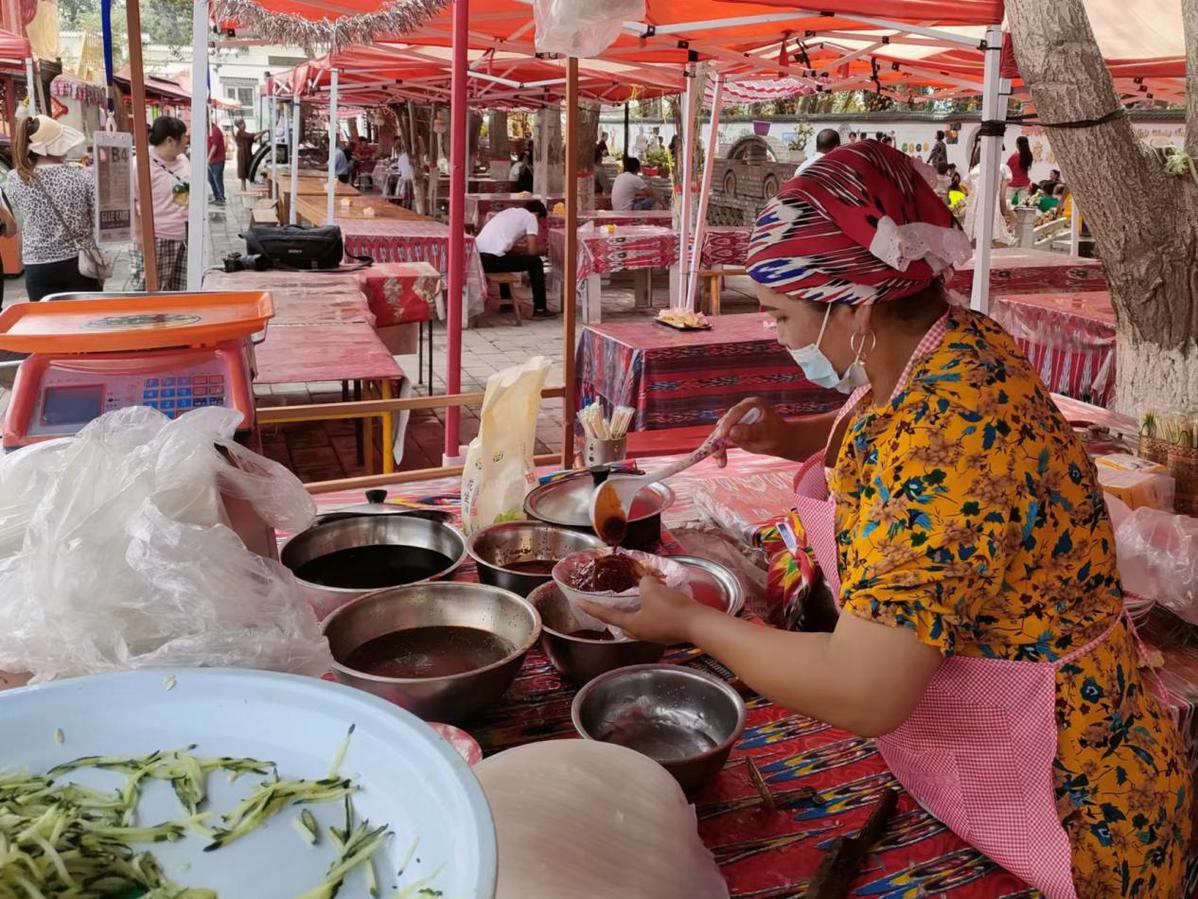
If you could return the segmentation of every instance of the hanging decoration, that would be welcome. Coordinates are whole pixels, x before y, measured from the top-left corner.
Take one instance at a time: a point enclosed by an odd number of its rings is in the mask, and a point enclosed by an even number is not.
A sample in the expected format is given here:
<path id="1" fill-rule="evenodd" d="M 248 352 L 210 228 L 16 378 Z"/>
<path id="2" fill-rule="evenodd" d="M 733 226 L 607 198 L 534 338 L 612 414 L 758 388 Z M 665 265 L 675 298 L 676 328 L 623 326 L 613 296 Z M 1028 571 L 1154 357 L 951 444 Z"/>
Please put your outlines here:
<path id="1" fill-rule="evenodd" d="M 100 107 L 105 105 L 107 97 L 105 89 L 99 86 L 82 82 L 66 76 L 60 75 L 51 82 L 50 89 L 52 97 L 69 98 Z"/>
<path id="2" fill-rule="evenodd" d="M 380 35 L 399 36 L 418 29 L 448 5 L 449 0 L 393 0 L 382 2 L 378 11 L 326 20 L 313 20 L 291 13 L 279 13 L 266 10 L 252 0 L 214 0 L 212 17 L 219 22 L 235 21 L 239 27 L 248 29 L 265 42 L 298 45 L 309 49 L 317 47 L 335 49 L 354 43 L 371 44 Z"/>

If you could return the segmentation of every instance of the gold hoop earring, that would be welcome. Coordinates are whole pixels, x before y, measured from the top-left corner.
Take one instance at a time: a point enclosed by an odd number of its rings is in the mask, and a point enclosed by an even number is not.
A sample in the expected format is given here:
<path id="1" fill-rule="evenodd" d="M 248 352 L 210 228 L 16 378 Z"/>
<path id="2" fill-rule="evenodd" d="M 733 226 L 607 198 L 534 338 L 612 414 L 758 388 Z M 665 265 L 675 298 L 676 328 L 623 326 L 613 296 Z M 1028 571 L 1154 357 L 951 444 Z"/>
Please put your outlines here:
<path id="1" fill-rule="evenodd" d="M 873 352 L 876 347 L 876 335 L 871 329 L 864 332 L 855 332 L 850 335 L 850 349 L 854 354 L 856 359 L 863 360 L 869 356 Z M 865 349 L 867 338 L 869 343 L 868 349 Z"/>

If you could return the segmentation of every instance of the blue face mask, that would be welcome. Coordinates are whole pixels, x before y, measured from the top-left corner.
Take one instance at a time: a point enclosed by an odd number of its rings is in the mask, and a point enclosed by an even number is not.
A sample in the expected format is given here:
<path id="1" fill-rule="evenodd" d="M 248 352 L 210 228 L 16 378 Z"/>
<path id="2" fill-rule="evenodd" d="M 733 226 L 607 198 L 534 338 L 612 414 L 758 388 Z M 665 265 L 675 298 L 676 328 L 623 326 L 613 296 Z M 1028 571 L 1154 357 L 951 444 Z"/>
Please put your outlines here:
<path id="1" fill-rule="evenodd" d="M 814 384 L 846 394 L 850 394 L 858 388 L 868 383 L 868 378 L 858 350 L 855 358 L 843 376 L 836 372 L 834 365 L 819 347 L 833 307 L 829 304 L 816 342 L 797 349 L 788 349 L 791 356 L 803 371 L 805 377 Z"/>

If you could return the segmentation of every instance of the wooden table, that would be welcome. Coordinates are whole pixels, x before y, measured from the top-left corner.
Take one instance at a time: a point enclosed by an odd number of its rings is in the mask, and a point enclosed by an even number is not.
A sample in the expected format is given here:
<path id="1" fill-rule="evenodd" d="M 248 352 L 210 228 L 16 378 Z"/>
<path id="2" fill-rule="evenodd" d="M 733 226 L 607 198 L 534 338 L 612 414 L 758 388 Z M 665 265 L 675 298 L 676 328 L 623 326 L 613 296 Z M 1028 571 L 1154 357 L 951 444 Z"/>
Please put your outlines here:
<path id="1" fill-rule="evenodd" d="M 335 197 L 334 204 L 334 223 L 346 221 L 412 221 L 435 222 L 435 220 L 418 214 L 376 196 Z M 301 222 L 313 225 L 321 225 L 326 223 L 327 211 L 327 196 L 301 195 L 297 198 L 297 218 Z"/>
<path id="2" fill-rule="evenodd" d="M 327 175 L 323 170 L 313 169 L 301 169 L 298 180 L 297 193 L 302 196 L 318 195 L 327 196 Z M 334 179 L 335 196 L 359 196 L 359 191 L 350 184 Z M 290 194 L 290 174 L 287 166 L 279 166 L 279 180 L 280 194 Z M 266 171 L 266 179 L 269 187 L 271 176 L 269 167 Z"/>
<path id="3" fill-rule="evenodd" d="M 226 273 L 220 270 L 211 270 L 204 275 L 203 286 L 205 290 L 237 291 L 264 290 L 271 292 L 276 314 L 268 325 L 268 330 L 284 325 L 334 325 L 350 323 L 374 325 L 376 318 L 362 289 L 356 272 L 322 271 L 300 272 L 279 270 Z"/>
<path id="4" fill-rule="evenodd" d="M 336 324 L 305 324 L 268 326 L 265 340 L 255 348 L 256 385 L 303 384 L 325 381 L 342 381 L 343 396 L 348 399 L 347 382 L 360 382 L 362 398 L 393 398 L 398 383 L 400 396 L 406 395 L 409 387 L 405 374 L 369 324 L 347 322 Z M 382 438 L 382 469 L 384 473 L 394 472 L 396 462 L 394 446 L 402 448 L 408 413 L 400 413 L 398 422 L 390 411 L 353 416 L 338 415 L 337 418 L 359 417 L 367 420 L 364 430 L 363 451 L 368 473 L 373 470 L 374 437 L 372 423 L 376 418 L 380 421 Z M 273 425 L 312 419 L 272 418 Z M 386 446 L 389 438 L 393 446 Z"/>

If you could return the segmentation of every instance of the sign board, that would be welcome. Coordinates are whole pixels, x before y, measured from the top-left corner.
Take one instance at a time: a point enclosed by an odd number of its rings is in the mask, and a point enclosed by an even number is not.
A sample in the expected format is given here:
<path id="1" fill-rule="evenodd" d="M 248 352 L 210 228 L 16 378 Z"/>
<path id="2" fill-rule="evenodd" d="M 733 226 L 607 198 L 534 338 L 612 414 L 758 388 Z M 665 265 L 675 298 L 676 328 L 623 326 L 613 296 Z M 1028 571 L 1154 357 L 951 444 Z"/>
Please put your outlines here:
<path id="1" fill-rule="evenodd" d="M 98 244 L 128 244 L 132 239 L 132 135 L 128 133 L 97 131 L 94 135 L 94 168 L 96 176 L 96 232 Z"/>

